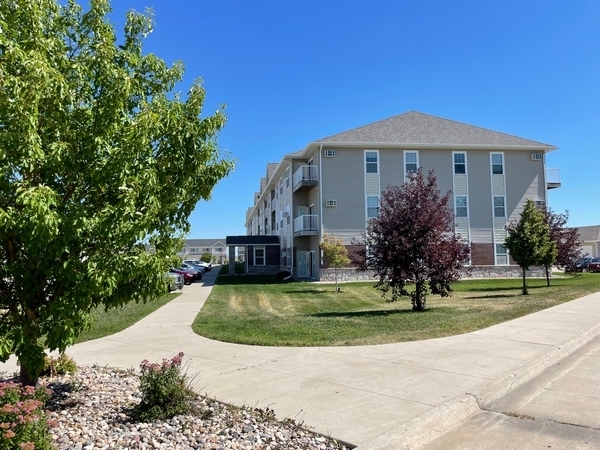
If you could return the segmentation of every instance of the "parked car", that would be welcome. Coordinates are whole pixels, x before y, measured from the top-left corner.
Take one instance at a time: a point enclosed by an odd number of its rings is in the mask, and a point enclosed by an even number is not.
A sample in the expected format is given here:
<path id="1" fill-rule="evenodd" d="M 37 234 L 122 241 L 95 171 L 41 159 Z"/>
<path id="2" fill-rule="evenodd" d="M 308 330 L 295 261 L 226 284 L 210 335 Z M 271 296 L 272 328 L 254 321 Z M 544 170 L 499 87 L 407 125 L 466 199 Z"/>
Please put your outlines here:
<path id="1" fill-rule="evenodd" d="M 166 280 L 167 278 L 167 283 L 169 292 L 182 289 L 184 285 L 184 278 L 181 274 L 168 272 L 165 275 Z"/>
<path id="2" fill-rule="evenodd" d="M 204 273 L 204 269 L 203 268 L 184 263 L 183 262 L 180 268 L 180 269 L 195 272 L 196 274 L 196 279 L 200 280 L 201 279 L 202 279 Z"/>
<path id="3" fill-rule="evenodd" d="M 179 274 L 183 276 L 185 285 L 186 284 L 191 284 L 196 278 L 196 274 L 193 272 L 185 270 L 183 270 L 175 268 L 171 268 L 169 272 Z"/>
<path id="4" fill-rule="evenodd" d="M 209 271 L 212 270 L 212 265 L 211 263 L 207 263 L 197 259 L 192 259 L 194 260 L 188 260 L 184 261 L 184 263 L 193 265 L 201 267 L 203 267 L 205 271 Z"/>
<path id="5" fill-rule="evenodd" d="M 588 264 L 591 262 L 592 258 L 588 257 L 586 257 L 578 260 L 574 265 L 570 271 L 575 272 L 583 272 L 587 271 Z"/>
<path id="6" fill-rule="evenodd" d="M 600 272 L 600 257 L 596 257 L 591 259 L 587 266 L 587 271 L 590 272 L 596 272 L 596 273 Z"/>

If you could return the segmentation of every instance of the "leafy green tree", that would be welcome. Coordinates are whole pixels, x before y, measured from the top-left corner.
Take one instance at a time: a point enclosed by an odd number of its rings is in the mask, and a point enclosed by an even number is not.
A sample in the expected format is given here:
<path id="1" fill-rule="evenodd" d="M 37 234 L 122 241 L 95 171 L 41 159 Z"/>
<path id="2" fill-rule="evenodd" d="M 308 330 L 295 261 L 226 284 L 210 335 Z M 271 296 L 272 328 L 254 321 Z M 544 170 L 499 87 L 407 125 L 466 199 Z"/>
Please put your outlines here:
<path id="1" fill-rule="evenodd" d="M 212 261 L 212 255 L 210 252 L 206 252 L 201 255 L 201 261 L 205 262 L 206 263 L 211 263 Z"/>
<path id="2" fill-rule="evenodd" d="M 93 0 L 87 13 L 73 1 L 51 0 L 13 0 L 0 2 L 0 360 L 5 361 L 14 353 L 19 359 L 22 383 L 33 384 L 44 366 L 44 346 L 63 351 L 90 322 L 90 310 L 99 304 L 112 309 L 131 301 L 149 301 L 165 291 L 164 275 L 190 227 L 187 219 L 200 199 L 208 199 L 216 183 L 231 172 L 235 163 L 218 149 L 217 136 L 227 120 L 222 112 L 200 118 L 205 92 L 199 81 L 193 84 L 184 100 L 171 90 L 184 76 L 181 62 L 169 67 L 158 56 L 142 53 L 143 38 L 153 30 L 151 16 L 129 11 L 121 44 L 106 16 L 111 10 L 108 0 Z"/>
<path id="3" fill-rule="evenodd" d="M 331 235 L 323 234 L 323 239 L 320 244 L 320 247 L 323 252 L 323 257 L 330 265 L 334 267 L 334 272 L 336 287 L 336 292 L 339 292 L 338 281 L 338 269 L 345 267 L 351 261 L 348 255 L 347 249 L 344 245 L 342 240 Z"/>
<path id="4" fill-rule="evenodd" d="M 557 252 L 556 242 L 550 240 L 550 231 L 544 215 L 534 204 L 532 200 L 528 199 L 520 218 L 519 222 L 513 222 L 507 226 L 508 235 L 505 241 L 506 246 L 512 259 L 521 267 L 523 284 L 522 289 L 523 296 L 528 294 L 526 279 L 526 271 L 532 266 L 538 266 L 550 265 L 556 260 Z"/>

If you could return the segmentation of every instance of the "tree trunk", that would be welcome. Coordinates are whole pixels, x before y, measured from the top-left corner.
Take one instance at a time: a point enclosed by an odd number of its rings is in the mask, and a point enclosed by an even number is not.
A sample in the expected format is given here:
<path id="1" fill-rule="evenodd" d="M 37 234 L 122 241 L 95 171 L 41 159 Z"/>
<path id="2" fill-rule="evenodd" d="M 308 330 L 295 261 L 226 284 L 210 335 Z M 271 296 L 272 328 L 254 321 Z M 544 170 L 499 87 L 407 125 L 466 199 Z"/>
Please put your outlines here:
<path id="1" fill-rule="evenodd" d="M 24 386 L 36 386 L 39 375 L 34 375 L 29 372 L 27 365 L 19 361 L 20 365 L 20 372 L 19 377 L 20 383 Z"/>
<path id="2" fill-rule="evenodd" d="M 526 280 L 526 269 L 524 268 L 522 268 L 522 279 L 523 283 L 522 290 L 523 295 L 528 295 L 527 285 Z"/>
<path id="3" fill-rule="evenodd" d="M 338 282 L 337 273 L 337 268 L 334 268 L 335 279 L 336 287 L 336 293 L 339 292 Z"/>
<path id="4" fill-rule="evenodd" d="M 415 290 L 412 294 L 412 305 L 414 311 L 423 311 L 426 306 L 426 298 L 424 288 L 425 283 L 422 281 L 417 281 L 415 285 Z"/>
<path id="5" fill-rule="evenodd" d="M 545 272 L 546 276 L 547 286 L 550 286 L 550 281 L 549 270 L 549 266 L 546 265 L 545 268 Z"/>

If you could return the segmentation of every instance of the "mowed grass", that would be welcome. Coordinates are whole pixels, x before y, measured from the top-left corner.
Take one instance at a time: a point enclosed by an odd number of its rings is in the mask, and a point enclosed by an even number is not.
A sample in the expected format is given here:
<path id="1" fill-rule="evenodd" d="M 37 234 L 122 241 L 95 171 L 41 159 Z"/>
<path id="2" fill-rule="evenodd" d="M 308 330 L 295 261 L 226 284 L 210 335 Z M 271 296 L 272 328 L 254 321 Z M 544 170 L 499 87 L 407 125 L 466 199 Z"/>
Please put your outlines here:
<path id="1" fill-rule="evenodd" d="M 129 327 L 180 295 L 180 293 L 169 293 L 156 300 L 150 301 L 146 303 L 132 301 L 121 307 L 105 311 L 104 307 L 97 307 L 93 312 L 94 321 L 91 329 L 85 331 L 76 339 L 76 343 L 96 339 L 117 333 Z"/>
<path id="2" fill-rule="evenodd" d="M 337 346 L 378 344 L 429 339 L 470 332 L 532 313 L 600 290 L 600 274 L 583 274 L 583 276 L 552 278 L 550 287 L 546 287 L 546 279 L 528 279 L 529 295 L 521 296 L 521 279 L 468 280 L 453 285 L 453 296 L 448 298 L 428 295 L 426 312 L 413 312 L 408 296 L 395 303 L 387 303 L 370 282 L 340 284 L 341 292 L 336 294 L 334 284 L 322 284 L 303 282 L 278 282 L 269 277 L 249 276 L 220 276 L 209 297 L 192 326 L 196 334 L 222 341 L 254 345 L 281 346 Z"/>

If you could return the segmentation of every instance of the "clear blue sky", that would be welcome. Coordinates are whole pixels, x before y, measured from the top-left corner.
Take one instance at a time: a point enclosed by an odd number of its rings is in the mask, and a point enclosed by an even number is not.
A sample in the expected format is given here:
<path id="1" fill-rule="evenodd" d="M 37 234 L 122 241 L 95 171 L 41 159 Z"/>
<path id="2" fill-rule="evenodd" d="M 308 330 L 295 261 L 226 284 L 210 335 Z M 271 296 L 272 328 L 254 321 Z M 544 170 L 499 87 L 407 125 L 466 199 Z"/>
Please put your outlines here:
<path id="1" fill-rule="evenodd" d="M 391 0 L 387 1 L 315 0 L 113 0 L 113 17 L 120 32 L 126 10 L 155 9 L 155 30 L 146 40 L 145 51 L 154 53 L 170 64 L 179 59 L 186 65 L 186 77 L 179 89 L 185 94 L 193 79 L 202 76 L 207 93 L 205 112 L 209 115 L 225 103 L 228 121 L 219 138 L 220 146 L 239 160 L 235 172 L 216 186 L 211 201 L 200 202 L 191 217 L 192 230 L 188 238 L 217 238 L 244 233 L 245 214 L 269 162 L 279 162 L 284 154 L 302 149 L 313 140 L 412 110 L 430 114 L 558 146 L 547 158 L 547 166 L 560 168 L 562 187 L 549 192 L 549 205 L 557 212 L 570 211 L 570 226 L 600 225 L 600 206 L 598 182 L 600 175 L 600 0 L 514 0 L 492 1 Z"/>

